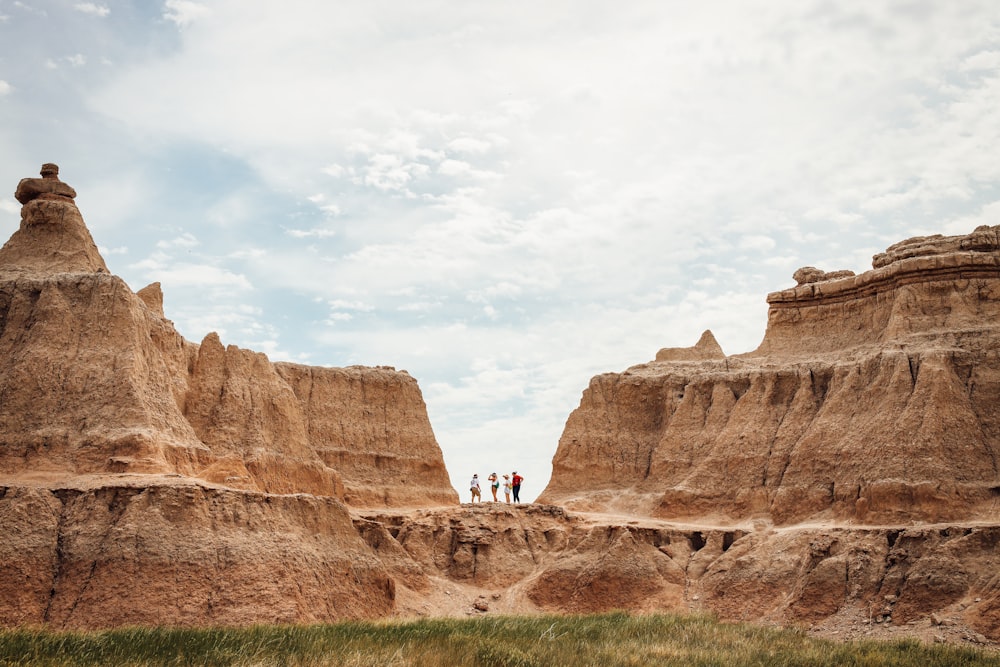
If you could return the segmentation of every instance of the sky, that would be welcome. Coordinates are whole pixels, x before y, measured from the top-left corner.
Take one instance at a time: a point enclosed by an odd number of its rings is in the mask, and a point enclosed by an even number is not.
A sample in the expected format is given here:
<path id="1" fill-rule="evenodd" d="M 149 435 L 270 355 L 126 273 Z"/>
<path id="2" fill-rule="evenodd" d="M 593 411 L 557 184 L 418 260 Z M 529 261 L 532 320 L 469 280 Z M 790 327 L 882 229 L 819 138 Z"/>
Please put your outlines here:
<path id="1" fill-rule="evenodd" d="M 279 3 L 239 0 L 0 0 L 0 237 L 7 238 L 20 224 L 15 184 L 56 161 L 110 269 L 135 289 L 160 281 L 166 314 L 185 338 L 197 342 L 214 330 L 225 343 L 264 352 L 272 359 L 324 366 L 391 365 L 416 377 L 454 486 L 466 500 L 469 477 L 517 470 L 526 478 L 521 499 L 531 501 L 546 485 L 562 428 L 593 376 L 653 360 L 658 348 L 691 346 L 709 328 L 728 355 L 752 351 L 764 337 L 768 293 L 791 287 L 796 268 L 868 270 L 874 253 L 912 236 L 968 233 L 980 224 L 1000 225 L 1000 2 L 984 1 L 668 0 L 485 1 L 285 0 Z"/>

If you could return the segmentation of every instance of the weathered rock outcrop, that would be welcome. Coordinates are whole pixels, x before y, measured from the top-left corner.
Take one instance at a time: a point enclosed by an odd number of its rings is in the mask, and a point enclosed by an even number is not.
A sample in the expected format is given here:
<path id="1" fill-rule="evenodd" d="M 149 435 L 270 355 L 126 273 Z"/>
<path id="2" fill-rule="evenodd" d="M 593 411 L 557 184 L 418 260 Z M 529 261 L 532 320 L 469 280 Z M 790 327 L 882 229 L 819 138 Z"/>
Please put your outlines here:
<path id="1" fill-rule="evenodd" d="M 48 623 L 56 627 L 102 627 L 131 623 L 191 625 L 305 621 L 388 614 L 394 607 L 394 582 L 352 526 L 344 501 L 362 508 L 457 504 L 415 379 L 386 367 L 333 369 L 271 363 L 264 355 L 224 344 L 212 333 L 198 345 L 185 340 L 163 316 L 163 295 L 157 283 L 135 293 L 119 278 L 109 273 L 73 200 L 75 193 L 48 164 L 41 179 L 24 179 L 17 196 L 23 202 L 21 226 L 0 251 L 0 543 L 0 625 Z"/>
<path id="2" fill-rule="evenodd" d="M 1000 353 L 1000 241 L 998 228 L 983 227 L 966 236 L 913 239 L 896 245 L 875 258 L 874 269 L 859 275 L 823 274 L 821 278 L 768 296 L 770 306 L 767 332 L 757 351 L 717 359 L 701 353 L 705 338 L 688 356 L 674 352 L 621 373 L 596 376 L 568 421 L 553 462 L 553 479 L 538 501 L 591 511 L 619 511 L 675 519 L 733 522 L 765 518 L 784 525 L 809 520 L 837 520 L 861 525 L 916 521 L 963 521 L 993 518 L 1000 491 Z"/>
<path id="3" fill-rule="evenodd" d="M 708 611 L 724 619 L 835 628 L 853 636 L 869 635 L 875 628 L 906 627 L 911 633 L 940 632 L 931 620 L 961 629 L 958 638 L 972 632 L 1000 640 L 1000 587 L 995 576 L 1000 563 L 1000 527 L 989 525 L 858 527 L 816 525 L 776 528 L 764 522 L 742 526 L 695 526 L 650 519 L 575 514 L 550 505 L 515 506 L 487 503 L 399 514 L 387 513 L 355 517 L 355 525 L 395 578 L 402 613 L 424 614 L 428 600 L 450 613 L 598 612 L 619 609 L 634 611 Z"/>
<path id="4" fill-rule="evenodd" d="M 386 615 L 394 608 L 395 584 L 371 550 L 358 538 L 345 506 L 333 499 L 308 495 L 267 495 L 160 480 L 156 483 L 132 479 L 87 489 L 0 488 L 0 517 L 5 535 L 0 542 L 0 626 L 47 624 L 59 628 L 90 628 L 142 624 L 197 625 L 308 622 Z"/>
<path id="5" fill-rule="evenodd" d="M 274 366 L 278 375 L 292 391 L 301 407 L 306 438 L 323 463 L 338 472 L 343 479 L 345 500 L 349 505 L 359 507 L 424 507 L 457 503 L 457 496 L 444 475 L 441 453 L 434 436 L 417 382 L 405 372 L 398 372 L 389 367 L 322 368 L 277 362 Z"/>
<path id="6" fill-rule="evenodd" d="M 223 345 L 216 334 L 210 334 L 198 345 L 186 341 L 163 316 L 162 293 L 157 283 L 134 294 L 122 280 L 109 273 L 69 193 L 76 194 L 56 177 L 57 168 L 48 164 L 44 179 L 24 179 L 18 191 L 24 201 L 20 228 L 0 251 L 0 459 L 6 484 L 23 479 L 65 484 L 77 476 L 116 473 L 174 473 L 232 487 L 274 493 L 304 492 L 341 498 L 360 506 L 455 504 L 458 499 L 450 484 L 415 379 L 389 368 L 326 369 L 271 363 L 264 354 Z M 409 490 L 419 478 L 421 494 Z M 376 467 L 393 474 L 371 474 Z"/>
<path id="7" fill-rule="evenodd" d="M 709 331 L 693 347 L 660 349 L 653 362 L 594 378 L 567 424 L 542 501 L 566 505 L 456 504 L 415 379 L 391 368 L 319 368 L 269 361 L 264 355 L 224 344 L 215 333 L 196 344 L 185 340 L 164 316 L 162 291 L 156 282 L 136 293 L 107 270 L 57 169 L 47 164 L 42 178 L 21 181 L 17 197 L 23 203 L 21 227 L 0 251 L 0 626 L 47 625 L 57 628 L 310 622 L 391 615 L 678 610 L 709 611 L 727 619 L 811 625 L 855 636 L 902 624 L 955 638 L 1000 639 L 1000 529 L 995 518 L 1000 496 L 1000 360 L 997 325 L 1000 303 L 1000 228 L 981 228 L 967 236 L 914 238 L 891 247 L 862 275 L 805 268 L 795 273 L 797 287 L 771 294 L 768 330 L 756 352 L 727 357 Z"/>

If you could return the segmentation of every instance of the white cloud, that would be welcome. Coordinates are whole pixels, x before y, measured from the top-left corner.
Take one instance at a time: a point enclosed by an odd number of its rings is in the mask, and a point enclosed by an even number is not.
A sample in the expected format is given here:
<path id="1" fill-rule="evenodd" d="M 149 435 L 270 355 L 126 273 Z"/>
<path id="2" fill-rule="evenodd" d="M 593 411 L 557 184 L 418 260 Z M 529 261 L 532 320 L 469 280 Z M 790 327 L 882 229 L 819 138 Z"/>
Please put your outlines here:
<path id="1" fill-rule="evenodd" d="M 165 268 L 159 268 L 154 272 L 147 272 L 148 278 L 161 281 L 164 285 L 179 286 L 191 286 L 201 288 L 221 287 L 248 290 L 253 289 L 250 281 L 244 276 L 219 267 L 201 264 L 177 263 Z"/>
<path id="2" fill-rule="evenodd" d="M 285 233 L 294 238 L 328 238 L 336 236 L 336 231 L 322 228 L 315 228 L 306 230 L 300 229 L 286 229 Z"/>
<path id="3" fill-rule="evenodd" d="M 64 59 L 73 67 L 83 67 L 86 63 L 86 57 L 82 54 L 78 53 L 67 57 Z"/>
<path id="4" fill-rule="evenodd" d="M 175 23 L 178 26 L 182 28 L 187 26 L 210 15 L 211 11 L 206 5 L 189 0 L 166 0 L 164 4 L 165 10 L 163 14 L 164 18 Z"/>
<path id="5" fill-rule="evenodd" d="M 438 167 L 438 172 L 447 175 L 469 175 L 472 171 L 471 165 L 466 162 L 452 159 L 446 159 Z"/>
<path id="6" fill-rule="evenodd" d="M 365 312 L 374 310 L 374 306 L 368 303 L 357 301 L 350 301 L 338 299 L 335 299 L 328 302 L 329 307 L 333 309 L 348 310 L 363 311 Z"/>
<path id="7" fill-rule="evenodd" d="M 405 190 L 407 185 L 415 178 L 422 176 L 429 171 L 428 166 L 420 163 L 404 161 L 402 157 L 398 155 L 380 153 L 370 156 L 369 162 L 364 171 L 365 175 L 362 182 L 366 185 L 372 186 L 384 191 L 393 190 Z"/>
<path id="8" fill-rule="evenodd" d="M 427 313 L 435 309 L 442 308 L 443 302 L 439 301 L 413 301 L 404 303 L 398 306 L 397 311 L 402 312 Z"/>
<path id="9" fill-rule="evenodd" d="M 101 255 L 106 257 L 112 255 L 127 255 L 129 251 L 127 246 L 110 247 L 99 246 L 99 251 Z"/>
<path id="10" fill-rule="evenodd" d="M 975 71 L 980 70 L 994 72 L 1000 69 L 1000 50 L 988 50 L 986 51 L 981 51 L 965 59 L 962 63 L 961 69 L 968 71 Z"/>
<path id="11" fill-rule="evenodd" d="M 11 92 L 14 88 L 7 81 L 0 79 L 0 95 L 5 95 Z"/>
<path id="12" fill-rule="evenodd" d="M 768 236 L 760 235 L 744 235 L 739 240 L 739 247 L 743 249 L 762 251 L 768 251 L 774 249 L 777 245 L 774 239 Z"/>
<path id="13" fill-rule="evenodd" d="M 459 153 L 481 154 L 488 151 L 492 148 L 492 144 L 488 141 L 471 137 L 461 137 L 448 142 L 447 147 L 451 151 Z"/>
<path id="14" fill-rule="evenodd" d="M 74 9 L 82 13 L 88 14 L 100 17 L 107 17 L 110 13 L 110 8 L 105 5 L 100 5 L 90 2 L 82 2 L 74 5 Z"/>
<path id="15" fill-rule="evenodd" d="M 198 246 L 199 242 L 195 236 L 189 232 L 185 232 L 173 239 L 161 240 L 156 243 L 156 248 L 164 249 L 176 247 L 183 248 L 192 248 Z"/>

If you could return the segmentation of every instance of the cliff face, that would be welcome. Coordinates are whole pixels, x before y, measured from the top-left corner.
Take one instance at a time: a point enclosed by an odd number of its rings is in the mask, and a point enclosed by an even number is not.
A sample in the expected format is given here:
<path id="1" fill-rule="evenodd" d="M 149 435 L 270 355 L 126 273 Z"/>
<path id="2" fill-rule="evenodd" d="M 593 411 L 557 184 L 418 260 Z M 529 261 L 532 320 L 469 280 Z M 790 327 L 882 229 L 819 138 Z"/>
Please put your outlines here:
<path id="1" fill-rule="evenodd" d="M 394 608 L 395 584 L 369 547 L 358 538 L 345 507 L 334 499 L 308 495 L 268 495 L 175 482 L 139 485 L 133 478 L 88 489 L 46 489 L 30 487 L 0 487 L 0 518 L 4 533 L 0 548 L 0 626 L 47 625 L 57 628 L 97 628 L 130 625 L 198 626 L 331 621 L 344 618 L 384 616 Z"/>
<path id="2" fill-rule="evenodd" d="M 591 511 L 625 511 L 666 518 L 732 521 L 768 519 L 780 524 L 825 519 L 863 524 L 914 521 L 947 521 L 991 518 L 1000 492 L 1000 410 L 1000 331 L 1000 240 L 997 228 L 980 228 L 968 236 L 910 239 L 876 257 L 873 270 L 859 275 L 800 269 L 798 287 L 771 294 L 767 333 L 755 352 L 729 357 L 714 352 L 710 335 L 687 354 L 664 349 L 653 362 L 594 378 L 568 421 L 553 462 L 553 479 L 539 500 Z"/>
<path id="3" fill-rule="evenodd" d="M 813 524 L 776 528 L 762 521 L 740 526 L 687 525 L 648 518 L 576 514 L 556 506 L 483 504 L 399 514 L 389 512 L 354 518 L 356 527 L 380 557 L 396 584 L 397 603 L 402 614 L 425 614 L 429 608 L 452 614 L 555 612 L 584 613 L 625 609 L 636 612 L 675 611 L 708 612 L 728 620 L 807 626 L 838 638 L 916 636 L 978 642 L 1000 639 L 1000 593 L 995 575 L 1000 563 L 1000 529 L 995 525 L 882 526 L 846 527 Z"/>
<path id="4" fill-rule="evenodd" d="M 422 396 L 416 381 L 406 373 L 383 367 L 320 368 L 284 363 L 275 364 L 275 371 L 291 389 L 302 409 L 304 427 L 310 446 L 324 464 L 337 471 L 343 477 L 345 500 L 352 507 L 423 507 L 455 504 L 458 499 L 445 474 L 440 450 L 431 428 Z"/>
<path id="5" fill-rule="evenodd" d="M 161 291 L 156 283 L 134 294 L 123 281 L 108 272 L 74 202 L 75 192 L 43 169 L 44 179 L 25 179 L 17 189 L 23 205 L 21 225 L 0 253 L 0 625 L 49 624 L 58 627 L 105 627 L 131 623 L 187 625 L 317 621 L 386 615 L 395 607 L 395 584 L 373 552 L 354 530 L 344 500 L 356 507 L 457 504 L 415 379 L 387 368 L 324 369 L 271 363 L 264 355 L 224 344 L 212 333 L 200 345 L 186 341 L 163 315 Z M 407 492 L 418 479 L 424 494 Z"/>
<path id="6" fill-rule="evenodd" d="M 211 333 L 198 345 L 185 341 L 162 314 L 162 294 L 155 283 L 134 295 L 122 280 L 109 274 L 73 201 L 74 191 L 56 178 L 24 179 L 17 193 L 40 191 L 40 196 L 25 197 L 21 226 L 0 252 L 0 460 L 6 482 L 34 480 L 48 484 L 71 484 L 79 476 L 110 474 L 176 474 L 241 489 L 275 493 L 310 493 L 346 499 L 358 506 L 453 504 L 459 500 L 451 486 L 416 383 L 409 375 L 384 368 L 323 369 L 271 363 L 264 355 L 224 344 Z M 405 488 L 418 481 L 426 492 L 418 495 Z M 379 466 L 392 475 L 372 475 Z"/>
<path id="7" fill-rule="evenodd" d="M 771 294 L 768 331 L 756 352 L 726 357 L 709 331 L 691 348 L 660 349 L 653 362 L 594 378 L 567 424 L 542 501 L 567 505 L 456 504 L 415 379 L 389 368 L 319 368 L 271 362 L 263 355 L 224 344 L 212 333 L 198 345 L 182 338 L 163 314 L 163 294 L 155 283 L 135 293 L 107 271 L 66 186 L 48 164 L 41 179 L 22 180 L 17 197 L 23 204 L 21 227 L 0 251 L 0 625 L 99 628 L 138 624 L 183 626 L 311 622 L 392 615 L 678 610 L 708 611 L 728 619 L 811 625 L 851 637 L 904 628 L 956 641 L 1000 640 L 1000 531 L 997 526 L 1000 369 L 996 324 L 1000 299 L 1000 228 L 982 228 L 967 236 L 912 239 L 890 247 L 864 275 L 800 268 L 795 288 Z"/>

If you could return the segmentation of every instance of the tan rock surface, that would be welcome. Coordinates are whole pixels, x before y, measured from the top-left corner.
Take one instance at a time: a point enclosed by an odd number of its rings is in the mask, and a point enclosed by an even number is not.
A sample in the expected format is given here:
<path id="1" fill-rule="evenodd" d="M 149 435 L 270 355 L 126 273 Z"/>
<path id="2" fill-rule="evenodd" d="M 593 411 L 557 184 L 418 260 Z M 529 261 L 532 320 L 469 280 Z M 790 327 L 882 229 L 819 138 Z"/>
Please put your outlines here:
<path id="1" fill-rule="evenodd" d="M 345 500 L 349 505 L 364 507 L 424 507 L 455 504 L 459 499 L 450 484 L 417 381 L 406 372 L 387 367 L 322 368 L 279 362 L 273 368 L 291 389 L 301 406 L 306 438 L 323 463 L 338 472 L 343 479 Z"/>
<path id="2" fill-rule="evenodd" d="M 624 511 L 673 519 L 741 521 L 763 517 L 781 524 L 833 519 L 862 525 L 917 521 L 932 522 L 992 519 L 1000 487 L 1000 410 L 1000 357 L 995 353 L 1000 339 L 1000 245 L 997 228 L 980 228 L 968 236 L 911 240 L 892 247 L 869 273 L 817 280 L 771 295 L 767 333 L 757 351 L 732 357 L 706 358 L 658 355 L 658 361 L 595 377 L 568 421 L 553 462 L 553 479 L 538 500 L 588 511 Z"/>
<path id="3" fill-rule="evenodd" d="M 775 528 L 765 521 L 736 525 L 688 524 L 620 515 L 567 512 L 558 506 L 487 503 L 450 508 L 387 512 L 355 511 L 355 525 L 397 581 L 397 615 L 410 616 L 510 613 L 595 612 L 623 609 L 640 613 L 655 611 L 710 612 L 723 619 L 803 627 L 827 637 L 917 637 L 930 642 L 937 636 L 951 642 L 988 644 L 1000 640 L 1000 613 L 995 574 L 1000 563 L 1000 527 L 987 524 L 849 527 L 827 523 Z"/>
<path id="4" fill-rule="evenodd" d="M 188 625 L 318 621 L 387 615 L 395 608 L 395 582 L 352 524 L 343 499 L 361 507 L 457 504 L 415 379 L 387 368 L 316 369 L 271 363 L 265 355 L 225 345 L 212 333 L 200 345 L 186 341 L 163 315 L 163 293 L 155 283 L 134 294 L 121 279 L 109 273 L 73 201 L 73 190 L 43 170 L 44 178 L 23 180 L 17 193 L 24 202 L 21 225 L 0 252 L 0 626 L 46 624 L 59 628 L 95 628 L 127 624 Z"/>
<path id="5" fill-rule="evenodd" d="M 134 294 L 122 280 L 109 273 L 65 185 L 58 179 L 55 165 L 46 165 L 43 179 L 25 179 L 19 187 L 24 203 L 20 228 L 0 251 L 0 446 L 1 483 L 34 480 L 57 485 L 79 475 L 126 473 L 176 473 L 235 488 L 276 493 L 310 493 L 342 498 L 349 488 L 353 505 L 370 506 L 455 504 L 458 498 L 451 486 L 415 379 L 387 368 L 318 369 L 271 363 L 265 355 L 223 344 L 214 332 L 197 345 L 184 340 L 163 315 L 163 294 L 157 282 Z"/>
<path id="6" fill-rule="evenodd" d="M 864 275 L 803 269 L 798 287 L 771 294 L 768 332 L 757 351 L 727 358 L 709 331 L 691 348 L 666 348 L 650 363 L 594 378 L 567 424 L 543 498 L 567 505 L 456 504 L 415 379 L 387 367 L 332 369 L 277 363 L 208 335 L 199 345 L 185 340 L 164 316 L 162 290 L 155 283 L 135 293 L 108 272 L 68 192 L 50 170 L 44 179 L 29 179 L 21 227 L 0 251 L 0 625 L 99 628 L 136 624 L 191 626 L 324 621 L 361 617 L 605 611 L 708 611 L 727 619 L 802 626 L 829 637 L 901 637 L 987 644 L 1000 639 L 1000 612 L 997 448 L 1000 359 L 997 354 L 998 229 L 984 227 L 967 236 L 912 239 L 890 247 Z"/>
<path id="7" fill-rule="evenodd" d="M 5 488 L 0 497 L 0 514 L 5 532 L 0 548 L 0 625 L 47 625 L 57 628 L 96 628 L 129 625 L 243 625 L 255 623 L 312 622 L 383 616 L 393 610 L 395 588 L 384 567 L 358 536 L 345 507 L 334 499 L 301 494 L 279 496 L 186 484 L 160 485 L 133 478 L 130 485 L 110 483 L 90 489 Z"/>

